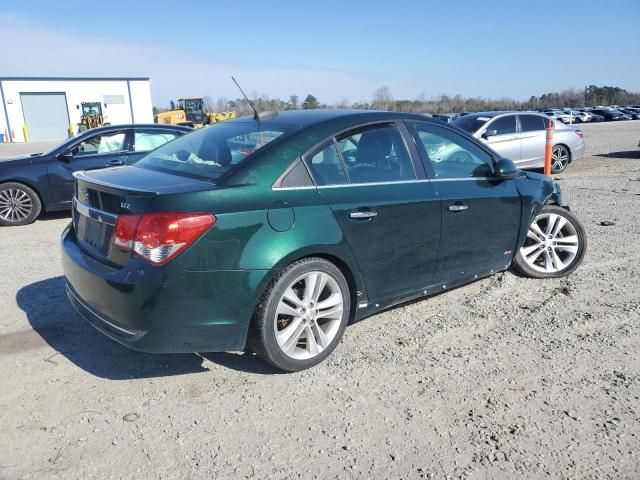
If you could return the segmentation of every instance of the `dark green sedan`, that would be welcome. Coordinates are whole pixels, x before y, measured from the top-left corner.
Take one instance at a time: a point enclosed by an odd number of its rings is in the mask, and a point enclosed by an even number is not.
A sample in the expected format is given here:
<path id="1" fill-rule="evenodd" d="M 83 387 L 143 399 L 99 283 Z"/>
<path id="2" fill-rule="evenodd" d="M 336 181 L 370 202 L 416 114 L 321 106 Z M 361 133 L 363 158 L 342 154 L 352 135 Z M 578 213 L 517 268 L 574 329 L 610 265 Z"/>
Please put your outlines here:
<path id="1" fill-rule="evenodd" d="M 321 362 L 336 348 L 347 324 L 404 301 L 439 292 L 514 266 L 520 273 L 537 278 L 565 276 L 576 269 L 584 256 L 587 242 L 583 228 L 564 203 L 558 185 L 543 175 L 521 172 L 514 165 L 462 131 L 422 116 L 388 112 L 315 110 L 256 115 L 209 126 L 172 141 L 147 155 L 134 165 L 76 173 L 73 220 L 61 237 L 69 300 L 92 325 L 111 338 L 134 349 L 151 352 L 200 352 L 251 349 L 286 372 L 300 370 Z"/>

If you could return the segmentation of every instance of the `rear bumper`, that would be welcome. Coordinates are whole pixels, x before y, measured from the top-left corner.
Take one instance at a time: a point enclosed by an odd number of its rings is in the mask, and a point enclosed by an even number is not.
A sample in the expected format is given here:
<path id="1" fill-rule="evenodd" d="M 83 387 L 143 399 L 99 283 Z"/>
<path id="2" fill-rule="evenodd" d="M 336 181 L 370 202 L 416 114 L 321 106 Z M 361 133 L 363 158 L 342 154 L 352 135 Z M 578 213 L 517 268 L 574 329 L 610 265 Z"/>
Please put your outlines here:
<path id="1" fill-rule="evenodd" d="M 88 322 L 108 337 L 128 347 L 141 351 L 159 353 L 174 353 L 243 350 L 254 307 L 263 287 L 268 271 L 264 270 L 208 271 L 190 271 L 184 269 L 175 261 L 161 267 L 152 266 L 139 259 L 131 259 L 124 268 L 115 268 L 100 262 L 89 255 L 77 244 L 73 228 L 67 227 L 61 237 L 63 267 L 67 282 L 67 294 L 71 303 Z"/>
<path id="2" fill-rule="evenodd" d="M 584 139 L 580 139 L 580 140 L 576 142 L 570 146 L 571 150 L 571 162 L 582 159 L 584 156 L 586 145 Z"/>

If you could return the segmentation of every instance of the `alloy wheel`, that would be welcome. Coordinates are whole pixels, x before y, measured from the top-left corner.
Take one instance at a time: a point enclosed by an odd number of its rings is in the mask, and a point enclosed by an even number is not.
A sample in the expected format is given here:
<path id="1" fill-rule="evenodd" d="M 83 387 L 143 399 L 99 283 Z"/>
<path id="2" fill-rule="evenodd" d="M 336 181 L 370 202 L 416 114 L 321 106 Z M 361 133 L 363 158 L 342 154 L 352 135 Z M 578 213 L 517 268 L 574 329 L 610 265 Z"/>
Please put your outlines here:
<path id="1" fill-rule="evenodd" d="M 569 162 L 569 153 L 566 147 L 559 145 L 553 148 L 552 153 L 552 170 L 557 173 L 562 172 L 567 166 Z"/>
<path id="2" fill-rule="evenodd" d="M 4 190 L 0 191 L 0 219 L 12 223 L 21 222 L 25 220 L 31 215 L 33 207 L 32 201 L 29 195 L 22 190 L 14 188 Z"/>
<path id="3" fill-rule="evenodd" d="M 337 281 L 328 273 L 319 271 L 314 271 L 301 275 L 289 285 L 280 299 L 275 313 L 274 322 L 277 343 L 282 352 L 289 357 L 298 360 L 310 359 L 318 355 L 332 343 L 339 331 L 343 312 L 343 293 Z"/>
<path id="4" fill-rule="evenodd" d="M 580 240 L 576 228 L 567 217 L 552 213 L 543 213 L 535 218 L 527 233 L 527 239 L 520 251 L 522 257 L 530 268 L 543 273 L 555 273 L 567 269 L 575 260 L 578 252 Z"/>

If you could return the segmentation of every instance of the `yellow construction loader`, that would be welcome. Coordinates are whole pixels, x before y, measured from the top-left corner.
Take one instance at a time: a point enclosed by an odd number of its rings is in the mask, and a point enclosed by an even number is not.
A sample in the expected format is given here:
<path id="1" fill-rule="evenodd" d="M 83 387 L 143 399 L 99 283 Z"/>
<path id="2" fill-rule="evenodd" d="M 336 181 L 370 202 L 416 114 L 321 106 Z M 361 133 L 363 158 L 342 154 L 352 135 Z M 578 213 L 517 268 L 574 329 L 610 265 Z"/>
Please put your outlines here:
<path id="1" fill-rule="evenodd" d="M 179 98 L 177 108 L 172 101 L 171 110 L 160 112 L 155 116 L 155 123 L 163 124 L 184 125 L 199 128 L 209 124 L 225 121 L 236 117 L 236 112 L 206 112 L 204 106 L 204 102 L 202 97 L 192 97 L 188 98 Z"/>
<path id="2" fill-rule="evenodd" d="M 81 105 L 82 112 L 80 122 L 78 125 L 78 131 L 81 132 L 93 128 L 109 125 L 111 123 L 105 122 L 105 117 L 102 110 L 102 104 L 99 102 L 82 102 Z"/>

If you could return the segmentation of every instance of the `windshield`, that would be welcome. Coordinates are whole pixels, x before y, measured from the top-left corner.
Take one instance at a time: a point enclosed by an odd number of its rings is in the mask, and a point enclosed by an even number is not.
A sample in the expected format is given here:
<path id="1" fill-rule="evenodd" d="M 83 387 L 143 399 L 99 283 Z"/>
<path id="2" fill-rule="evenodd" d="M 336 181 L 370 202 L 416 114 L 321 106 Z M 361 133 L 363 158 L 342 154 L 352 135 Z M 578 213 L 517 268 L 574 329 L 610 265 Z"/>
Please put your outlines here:
<path id="1" fill-rule="evenodd" d="M 135 167 L 145 168 L 210 180 L 216 180 L 239 164 L 247 157 L 290 130 L 293 127 L 281 125 L 263 125 L 251 122 L 243 123 L 233 123 L 217 124 L 194 131 L 162 146 L 148 154 L 136 163 Z"/>
<path id="2" fill-rule="evenodd" d="M 196 99 L 186 99 L 188 100 L 184 100 L 184 109 L 188 112 L 198 112 L 202 111 L 203 107 L 203 103 L 202 100 Z"/>
<path id="3" fill-rule="evenodd" d="M 453 122 L 454 125 L 470 133 L 474 133 L 480 129 L 484 124 L 490 120 L 490 117 L 486 116 L 466 115 L 459 118 Z"/>

